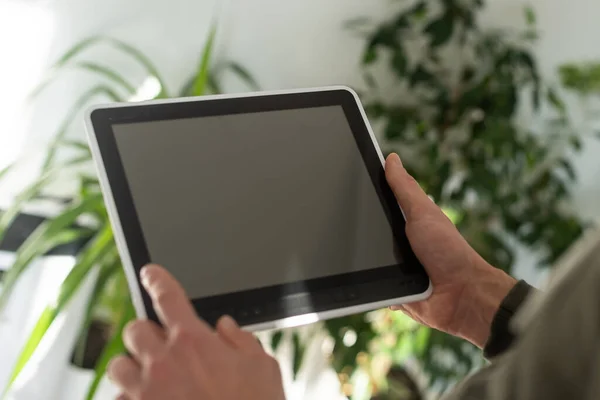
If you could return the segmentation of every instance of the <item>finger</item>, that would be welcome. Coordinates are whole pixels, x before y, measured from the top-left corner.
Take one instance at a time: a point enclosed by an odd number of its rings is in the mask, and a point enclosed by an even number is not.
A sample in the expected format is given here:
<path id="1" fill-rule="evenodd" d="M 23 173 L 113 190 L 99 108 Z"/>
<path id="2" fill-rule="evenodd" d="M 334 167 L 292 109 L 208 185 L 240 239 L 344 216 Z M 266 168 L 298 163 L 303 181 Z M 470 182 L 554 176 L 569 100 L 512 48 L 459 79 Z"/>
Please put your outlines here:
<path id="1" fill-rule="evenodd" d="M 124 395 L 133 397 L 135 393 L 139 392 L 141 385 L 141 368 L 134 360 L 127 356 L 122 355 L 114 358 L 110 363 L 107 369 L 109 379 L 119 387 L 123 391 Z"/>
<path id="2" fill-rule="evenodd" d="M 166 336 L 164 330 L 154 322 L 149 320 L 137 320 L 129 323 L 125 328 L 123 334 L 123 338 L 125 345 L 132 355 L 140 362 L 144 362 L 166 350 Z"/>
<path id="3" fill-rule="evenodd" d="M 131 400 L 131 398 L 125 394 L 124 393 L 120 393 L 122 394 L 119 394 L 115 400 Z"/>
<path id="4" fill-rule="evenodd" d="M 179 326 L 184 326 L 188 327 L 197 323 L 198 319 L 194 310 L 184 290 L 177 280 L 165 269 L 156 265 L 150 265 L 144 267 L 141 272 L 142 283 L 148 292 L 152 300 L 155 309 L 161 322 L 169 329 Z"/>
<path id="5" fill-rule="evenodd" d="M 249 332 L 242 330 L 238 325 L 231 317 L 226 315 L 220 318 L 216 325 L 216 329 L 222 339 L 231 346 L 236 349 L 237 349 L 249 352 L 254 352 L 263 351 L 263 349 L 256 337 Z"/>
<path id="6" fill-rule="evenodd" d="M 397 154 L 393 153 L 386 158 L 385 168 L 386 178 L 395 196 L 407 219 L 410 219 L 432 207 L 433 203 L 413 177 L 408 174 Z"/>

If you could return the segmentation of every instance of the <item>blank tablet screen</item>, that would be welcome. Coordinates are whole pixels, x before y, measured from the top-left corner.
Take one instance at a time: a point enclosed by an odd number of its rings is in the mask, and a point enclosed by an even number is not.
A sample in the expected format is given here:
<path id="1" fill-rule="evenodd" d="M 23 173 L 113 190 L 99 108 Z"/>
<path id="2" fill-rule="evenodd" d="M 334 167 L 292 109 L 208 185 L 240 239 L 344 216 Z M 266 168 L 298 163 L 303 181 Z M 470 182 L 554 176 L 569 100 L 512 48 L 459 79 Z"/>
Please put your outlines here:
<path id="1" fill-rule="evenodd" d="M 114 124 L 113 131 L 135 207 L 152 262 L 162 264 L 179 279 L 191 298 L 198 298 L 294 282 L 398 264 L 392 231 L 358 148 L 342 106 L 331 106 L 144 122 Z"/>

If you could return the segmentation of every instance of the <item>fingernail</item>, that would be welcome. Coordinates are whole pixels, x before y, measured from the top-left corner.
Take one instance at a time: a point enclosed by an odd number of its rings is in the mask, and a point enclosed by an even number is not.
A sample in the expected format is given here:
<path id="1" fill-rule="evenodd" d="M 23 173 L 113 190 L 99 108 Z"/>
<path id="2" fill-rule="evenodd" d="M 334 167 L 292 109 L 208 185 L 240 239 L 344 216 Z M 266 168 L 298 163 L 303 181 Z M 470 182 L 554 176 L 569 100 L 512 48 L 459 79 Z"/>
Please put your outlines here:
<path id="1" fill-rule="evenodd" d="M 144 286 L 144 287 L 148 288 L 150 284 L 151 266 L 152 265 L 145 265 L 141 270 L 140 275 L 141 281 Z"/>
<path id="2" fill-rule="evenodd" d="M 387 160 L 393 165 L 401 167 L 403 166 L 400 158 L 397 153 L 393 153 L 389 155 Z"/>
<path id="3" fill-rule="evenodd" d="M 227 315 L 224 315 L 224 316 L 220 318 L 220 323 L 223 329 L 227 330 L 228 331 L 236 330 L 239 328 L 237 324 L 233 318 Z"/>

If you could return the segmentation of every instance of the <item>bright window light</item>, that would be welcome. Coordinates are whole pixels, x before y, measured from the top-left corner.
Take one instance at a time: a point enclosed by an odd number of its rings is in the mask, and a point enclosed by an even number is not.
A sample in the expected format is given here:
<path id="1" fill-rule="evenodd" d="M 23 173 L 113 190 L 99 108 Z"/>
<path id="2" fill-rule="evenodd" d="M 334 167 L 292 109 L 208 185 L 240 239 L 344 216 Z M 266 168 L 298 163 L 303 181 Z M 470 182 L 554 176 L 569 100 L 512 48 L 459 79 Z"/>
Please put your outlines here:
<path id="1" fill-rule="evenodd" d="M 53 15 L 45 8 L 43 3 L 9 0 L 0 2 L 0 51 L 3 57 L 0 67 L 0 87 L 2 91 L 0 99 L 0 169 L 4 168 L 22 154 L 29 126 L 29 113 L 26 106 L 26 97 L 39 81 L 47 64 L 48 53 L 54 32 Z M 3 194 L 9 191 L 3 185 Z"/>
<path id="2" fill-rule="evenodd" d="M 144 101 L 152 99 L 156 97 L 160 92 L 161 88 L 160 83 L 157 78 L 153 76 L 149 76 L 143 81 L 142 85 L 138 88 L 136 92 L 128 101 L 135 102 Z"/>

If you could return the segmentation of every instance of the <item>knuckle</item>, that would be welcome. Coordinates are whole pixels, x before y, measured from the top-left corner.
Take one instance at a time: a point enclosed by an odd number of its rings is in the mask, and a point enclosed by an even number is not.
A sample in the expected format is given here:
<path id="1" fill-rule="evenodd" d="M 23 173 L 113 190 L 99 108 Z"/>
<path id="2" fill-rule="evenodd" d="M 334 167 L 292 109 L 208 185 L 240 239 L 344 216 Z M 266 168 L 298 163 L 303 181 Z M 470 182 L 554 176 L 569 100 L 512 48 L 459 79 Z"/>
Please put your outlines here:
<path id="1" fill-rule="evenodd" d="M 173 333 L 171 341 L 171 346 L 178 349 L 189 349 L 193 346 L 195 341 L 193 333 L 187 329 L 181 328 L 177 328 Z"/>
<path id="2" fill-rule="evenodd" d="M 138 320 L 134 320 L 134 321 L 129 322 L 124 329 L 124 334 L 132 338 L 140 337 L 138 336 L 143 333 L 148 327 L 147 321 Z"/>
<path id="3" fill-rule="evenodd" d="M 170 370 L 169 366 L 164 357 L 156 357 L 149 360 L 147 367 L 147 376 L 150 381 L 162 380 L 169 374 Z"/>

